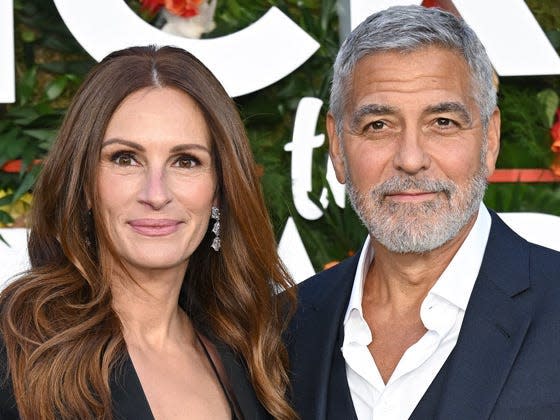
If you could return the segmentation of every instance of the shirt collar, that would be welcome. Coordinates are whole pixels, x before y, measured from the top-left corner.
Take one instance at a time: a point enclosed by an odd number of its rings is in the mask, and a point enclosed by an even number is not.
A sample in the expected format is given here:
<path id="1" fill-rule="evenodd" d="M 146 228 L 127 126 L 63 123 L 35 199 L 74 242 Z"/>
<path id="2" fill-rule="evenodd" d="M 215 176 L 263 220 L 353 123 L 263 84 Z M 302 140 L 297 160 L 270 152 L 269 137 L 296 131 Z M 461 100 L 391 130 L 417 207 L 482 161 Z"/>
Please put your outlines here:
<path id="1" fill-rule="evenodd" d="M 427 295 L 434 294 L 446 300 L 465 311 L 481 265 L 490 231 L 491 223 L 491 217 L 485 206 L 481 202 L 476 220 L 467 237 L 447 267 Z M 363 283 L 370 265 L 374 257 L 374 251 L 368 234 L 363 246 L 358 263 L 348 306 L 344 319 L 344 325 L 346 325 L 353 311 L 357 311 L 363 317 L 362 305 Z"/>
<path id="2" fill-rule="evenodd" d="M 358 311 L 361 316 L 363 316 L 362 305 L 363 287 L 363 283 L 370 265 L 374 257 L 373 245 L 372 247 L 370 237 L 368 234 L 362 248 L 357 267 L 352 289 L 348 306 L 344 319 L 344 325 L 346 325 L 349 319 L 350 315 L 353 311 Z"/>
<path id="3" fill-rule="evenodd" d="M 476 220 L 465 240 L 444 271 L 431 289 L 429 294 L 434 294 L 440 296 L 461 309 L 465 311 L 482 263 L 483 258 L 491 227 L 491 217 L 485 206 L 481 203 Z"/>

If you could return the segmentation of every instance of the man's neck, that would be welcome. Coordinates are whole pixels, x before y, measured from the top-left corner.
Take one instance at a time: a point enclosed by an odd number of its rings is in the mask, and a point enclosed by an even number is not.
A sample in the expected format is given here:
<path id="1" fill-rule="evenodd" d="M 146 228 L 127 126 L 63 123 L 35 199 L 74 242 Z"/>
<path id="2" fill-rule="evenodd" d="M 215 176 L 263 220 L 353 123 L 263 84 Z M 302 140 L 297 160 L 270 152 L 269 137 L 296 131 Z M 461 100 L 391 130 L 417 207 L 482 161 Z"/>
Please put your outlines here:
<path id="1" fill-rule="evenodd" d="M 363 291 L 362 306 L 364 317 L 374 337 L 368 348 L 375 361 L 384 382 L 388 382 L 404 353 L 425 334 L 426 330 L 420 316 L 421 305 L 430 290 L 450 263 L 468 235 L 476 220 L 476 214 L 456 237 L 436 250 L 421 254 L 398 254 L 389 251 L 378 242 L 372 239 L 375 255 L 366 275 Z"/>
<path id="2" fill-rule="evenodd" d="M 364 282 L 363 297 L 364 303 L 376 302 L 404 309 L 411 306 L 420 306 L 421 302 L 449 264 L 467 237 L 476 220 L 476 213 L 454 238 L 435 250 L 421 254 L 417 253 L 400 254 L 390 251 L 373 238 L 371 243 L 375 251 L 375 257 L 370 265 Z"/>

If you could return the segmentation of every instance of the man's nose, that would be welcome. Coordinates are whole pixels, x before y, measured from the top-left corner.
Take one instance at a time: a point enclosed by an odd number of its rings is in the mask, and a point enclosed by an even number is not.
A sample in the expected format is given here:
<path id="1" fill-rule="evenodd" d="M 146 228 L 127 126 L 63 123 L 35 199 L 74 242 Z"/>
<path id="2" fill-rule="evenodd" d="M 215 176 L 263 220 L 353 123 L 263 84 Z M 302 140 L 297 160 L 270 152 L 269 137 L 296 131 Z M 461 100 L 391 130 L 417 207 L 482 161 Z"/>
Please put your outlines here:
<path id="1" fill-rule="evenodd" d="M 396 152 L 394 156 L 394 167 L 398 170 L 405 172 L 408 174 L 416 174 L 429 168 L 431 161 L 430 157 L 426 150 L 426 138 L 419 130 L 406 128 L 403 132 L 398 142 Z"/>

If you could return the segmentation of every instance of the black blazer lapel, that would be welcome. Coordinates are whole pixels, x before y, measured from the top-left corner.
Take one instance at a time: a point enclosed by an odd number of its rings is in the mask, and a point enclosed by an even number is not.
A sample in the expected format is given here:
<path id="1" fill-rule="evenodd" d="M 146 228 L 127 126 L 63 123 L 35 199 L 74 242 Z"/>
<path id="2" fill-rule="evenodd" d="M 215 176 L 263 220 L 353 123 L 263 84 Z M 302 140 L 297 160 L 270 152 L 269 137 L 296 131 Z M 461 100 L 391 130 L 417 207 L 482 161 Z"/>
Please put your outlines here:
<path id="1" fill-rule="evenodd" d="M 215 346 L 219 354 L 227 376 L 229 380 L 236 399 L 244 420 L 253 420 L 270 419 L 272 418 L 260 403 L 248 378 L 248 373 L 246 368 L 242 362 L 236 357 L 229 347 L 222 343 L 214 341 Z"/>
<path id="2" fill-rule="evenodd" d="M 127 355 L 117 367 L 112 376 L 110 385 L 114 413 L 116 420 L 154 420 L 153 415 L 130 357 Z M 216 340 L 212 340 L 219 355 L 243 416 L 243 420 L 262 420 L 271 418 L 256 397 L 252 386 L 248 379 L 246 369 L 242 363 L 237 359 L 228 346 Z"/>
<path id="3" fill-rule="evenodd" d="M 340 351 L 343 338 L 342 322 L 347 306 L 359 258 L 359 253 L 333 268 L 321 273 L 299 285 L 298 290 L 300 304 L 286 334 L 286 341 L 288 345 L 290 359 L 292 383 L 292 399 L 300 417 L 304 420 L 334 418 L 350 418 L 349 414 L 354 412 L 346 378 L 344 360 Z M 345 413 L 343 417 L 333 417 L 336 412 Z"/>
<path id="4" fill-rule="evenodd" d="M 468 305 L 456 347 L 451 354 L 411 416 L 412 419 L 485 419 L 490 417 L 493 408 L 510 371 L 530 324 L 533 307 L 529 293 L 525 293 L 529 287 L 530 282 L 529 263 L 529 251 L 526 242 L 511 231 L 493 212 L 491 232 L 480 271 Z"/>
<path id="5" fill-rule="evenodd" d="M 127 420 L 131 419 L 140 420 L 154 420 L 154 418 L 138 377 L 128 353 L 114 371 L 110 383 L 111 394 L 113 405 L 114 417 L 118 420 Z"/>

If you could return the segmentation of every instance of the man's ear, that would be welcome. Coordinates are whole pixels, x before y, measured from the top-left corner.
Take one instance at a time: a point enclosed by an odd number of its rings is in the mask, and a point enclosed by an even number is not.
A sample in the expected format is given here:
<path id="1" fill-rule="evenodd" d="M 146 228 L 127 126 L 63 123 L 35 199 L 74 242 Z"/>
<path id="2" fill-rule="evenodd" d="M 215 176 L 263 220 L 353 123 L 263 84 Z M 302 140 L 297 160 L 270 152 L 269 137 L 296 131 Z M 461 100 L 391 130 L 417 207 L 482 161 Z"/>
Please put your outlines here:
<path id="1" fill-rule="evenodd" d="M 496 107 L 488 122 L 487 135 L 487 146 L 486 163 L 488 171 L 488 176 L 492 175 L 494 171 L 500 148 L 501 119 L 500 115 L 500 111 L 498 107 Z"/>
<path id="2" fill-rule="evenodd" d="M 329 112 L 326 119 L 326 125 L 329 141 L 329 153 L 335 172 L 338 181 L 343 184 L 345 183 L 345 176 L 344 163 L 341 139 L 339 137 L 337 133 L 335 120 L 332 114 Z"/>

